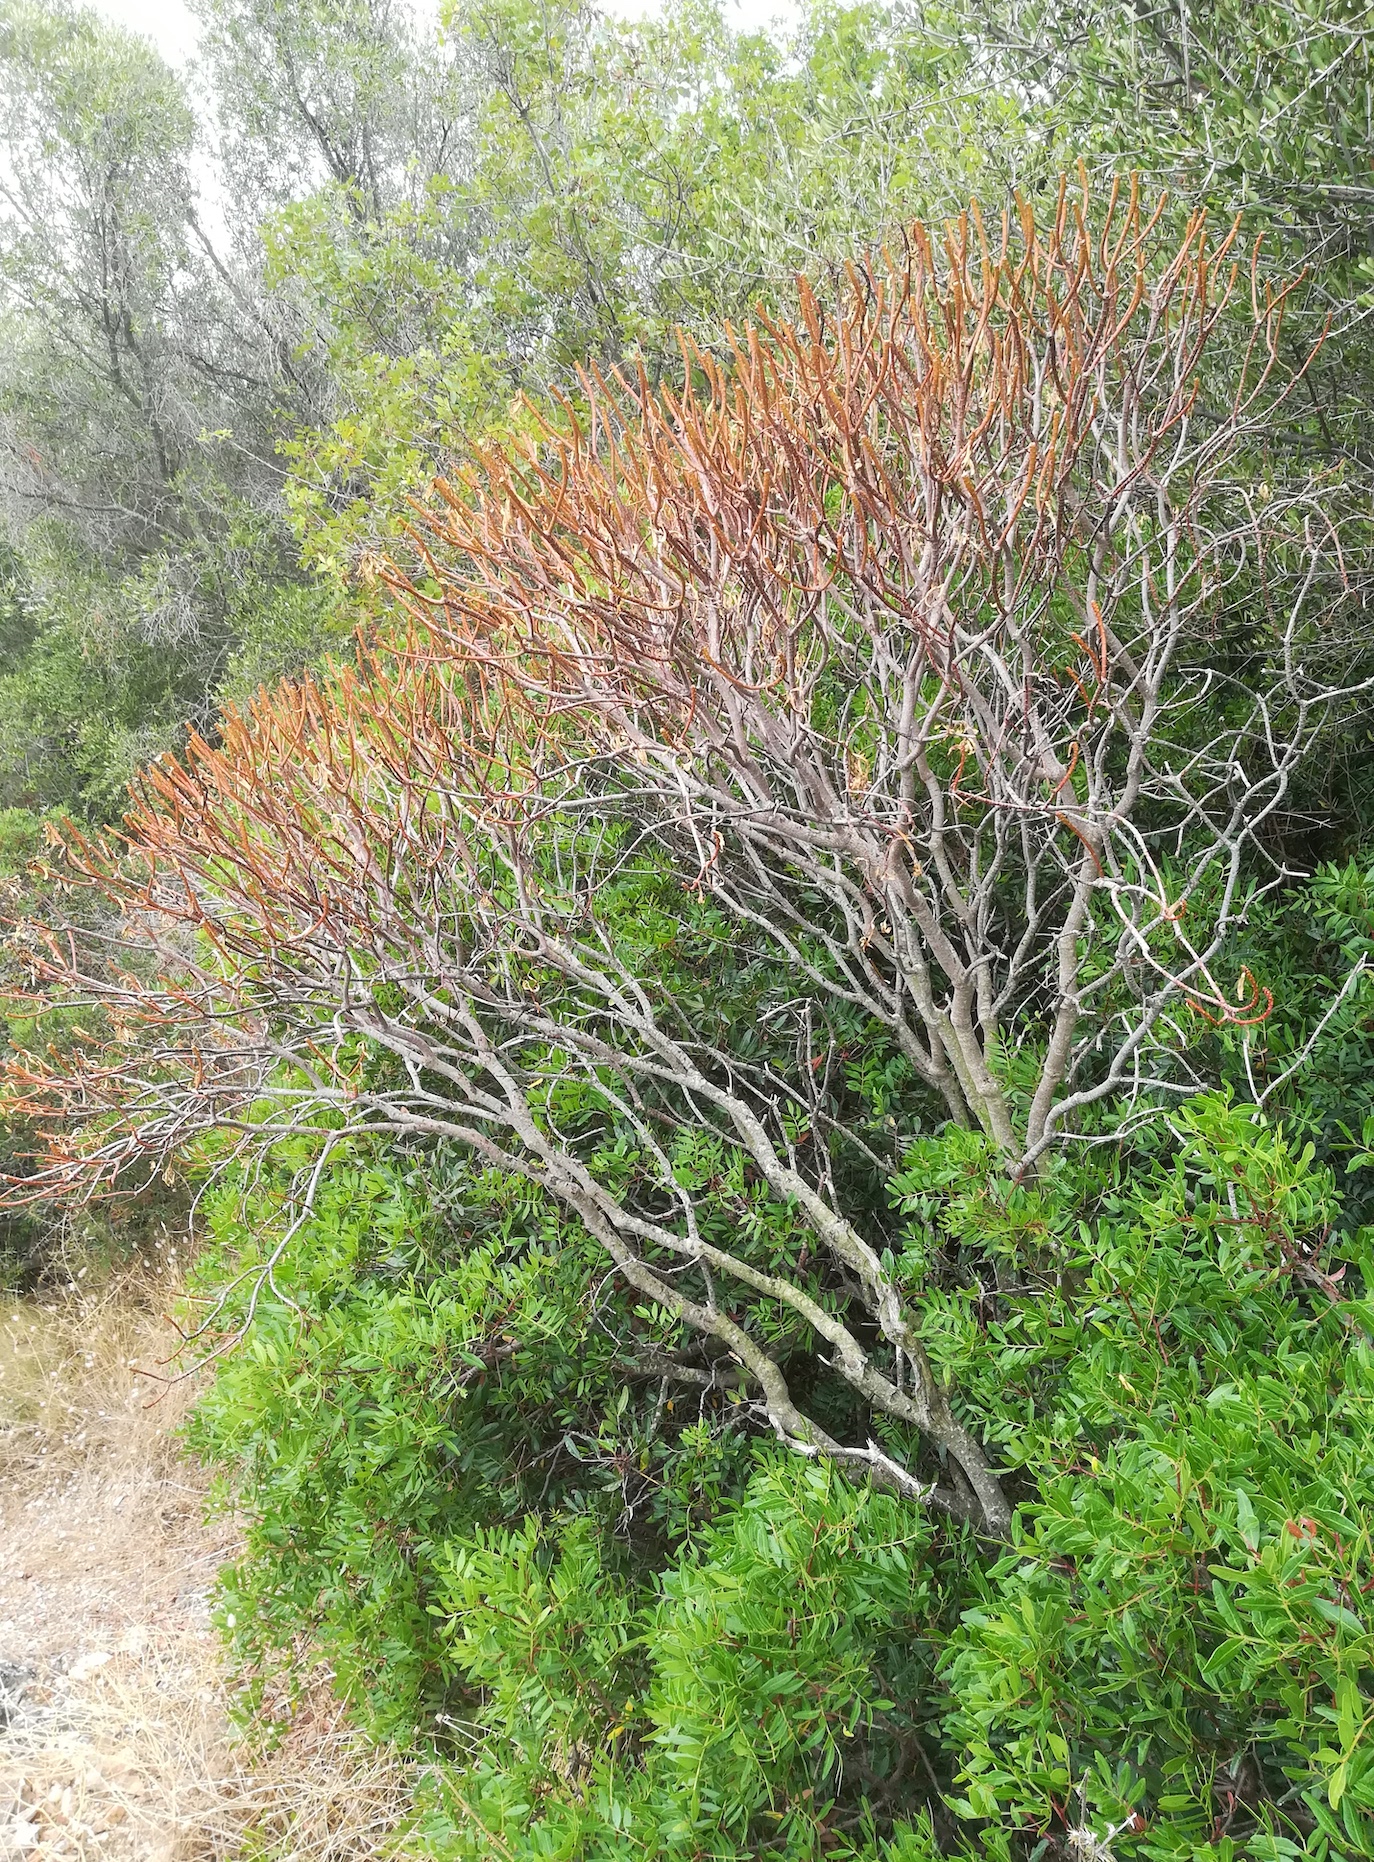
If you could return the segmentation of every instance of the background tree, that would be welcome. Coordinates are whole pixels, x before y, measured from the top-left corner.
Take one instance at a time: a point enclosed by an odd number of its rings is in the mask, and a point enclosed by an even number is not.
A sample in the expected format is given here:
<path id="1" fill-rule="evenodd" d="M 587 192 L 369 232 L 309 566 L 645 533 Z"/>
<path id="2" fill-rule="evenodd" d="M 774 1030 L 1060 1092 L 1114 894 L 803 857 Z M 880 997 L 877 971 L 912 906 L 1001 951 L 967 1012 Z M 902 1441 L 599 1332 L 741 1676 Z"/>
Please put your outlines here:
<path id="1" fill-rule="evenodd" d="M 7 800 L 105 813 L 144 758 L 171 743 L 188 717 L 209 726 L 211 698 L 247 637 L 286 628 L 310 634 L 309 607 L 279 513 L 281 475 L 268 429 L 273 383 L 233 294 L 201 248 L 191 174 L 194 122 L 179 82 L 141 42 L 77 11 L 14 4 L 0 20 L 0 58 L 7 98 L 0 250 L 7 338 L 1 398 L 5 517 L 12 545 L 23 553 L 29 636 L 12 644 L 1 689 Z"/>

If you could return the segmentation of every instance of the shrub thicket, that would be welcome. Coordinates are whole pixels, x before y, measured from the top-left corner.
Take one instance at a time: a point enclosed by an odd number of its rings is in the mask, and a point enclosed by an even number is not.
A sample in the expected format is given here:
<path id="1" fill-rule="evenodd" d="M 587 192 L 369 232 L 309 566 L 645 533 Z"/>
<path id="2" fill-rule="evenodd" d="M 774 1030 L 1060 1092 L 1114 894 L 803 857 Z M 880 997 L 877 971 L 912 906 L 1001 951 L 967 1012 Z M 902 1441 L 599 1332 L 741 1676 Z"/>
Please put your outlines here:
<path id="1" fill-rule="evenodd" d="M 393 8 L 204 0 L 207 62 L 233 177 L 218 246 L 193 201 L 197 133 L 183 85 L 145 48 L 58 0 L 0 0 L 7 360 L 0 370 L 0 883 L 7 899 L 4 1259 L 40 1274 L 72 1192 L 132 1191 L 88 1220 L 85 1245 L 127 1246 L 194 1195 L 203 1241 L 187 1351 L 218 1366 L 188 1433 L 245 1526 L 218 1618 L 264 1713 L 301 1650 L 322 1655 L 359 1722 L 428 1762 L 408 1842 L 443 1862 L 669 1862 L 1374 1858 L 1374 1086 L 1374 870 L 1368 867 L 1369 277 L 1370 22 L 1354 0 L 1151 10 L 1010 0 L 809 13 L 787 57 L 696 4 L 624 31 L 581 5 L 448 8 L 442 47 Z M 977 177 L 990 203 L 930 232 Z M 323 658 L 363 621 L 347 665 Z"/>
<path id="2" fill-rule="evenodd" d="M 193 1426 L 197 1447 L 228 1474 L 252 1524 L 222 1602 L 242 1652 L 264 1658 L 310 1623 L 359 1707 L 386 1729 L 446 1752 L 422 1825 L 437 1854 L 589 1857 L 1009 1854 L 1085 1831 L 1146 1857 L 1373 1853 L 1374 1780 L 1363 1723 L 1374 1649 L 1368 1624 L 1374 1416 L 1374 1315 L 1365 1299 L 1372 1235 L 1344 1228 L 1333 1171 L 1253 1110 L 1213 1095 L 1176 1110 L 1165 1142 L 1122 1142 L 1018 1189 L 989 1169 L 988 1140 L 956 1132 L 910 1139 L 893 1190 L 896 1271 L 926 1288 L 930 1349 L 984 1420 L 1020 1504 L 1012 1545 L 1001 1552 L 912 1505 L 745 1439 L 739 1392 L 626 1382 L 622 1341 L 636 1326 L 578 1237 L 538 1222 L 514 1185 L 494 1177 L 436 1209 L 433 1172 L 382 1159 L 341 1168 Z M 213 1225 L 241 1272 L 256 1246 L 227 1199 Z"/>

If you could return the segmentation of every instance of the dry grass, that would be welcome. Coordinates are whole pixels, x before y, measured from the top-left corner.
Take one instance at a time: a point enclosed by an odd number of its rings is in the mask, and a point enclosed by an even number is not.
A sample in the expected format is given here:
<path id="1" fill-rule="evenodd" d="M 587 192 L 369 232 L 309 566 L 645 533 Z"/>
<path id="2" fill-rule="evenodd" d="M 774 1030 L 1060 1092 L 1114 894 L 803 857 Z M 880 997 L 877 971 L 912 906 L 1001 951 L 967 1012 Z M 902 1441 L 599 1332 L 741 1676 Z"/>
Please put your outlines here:
<path id="1" fill-rule="evenodd" d="M 158 1315 L 162 1281 L 143 1280 L 45 1302 L 0 1302 L 0 1696 L 21 1695 L 10 1725 L 0 1731 L 0 1858 L 126 1862 L 225 1862 L 240 1855 L 306 1862 L 350 1862 L 399 1852 L 396 1834 L 407 1807 L 409 1779 L 404 1765 L 346 1728 L 324 1690 L 306 1694 L 277 1750 L 256 1759 L 231 1736 L 228 1688 L 209 1621 L 207 1595 L 217 1568 L 234 1546 L 232 1521 L 205 1522 L 205 1482 L 180 1454 L 175 1431 L 195 1393 L 189 1382 L 164 1391 L 135 1373 L 166 1358 L 174 1335 Z"/>

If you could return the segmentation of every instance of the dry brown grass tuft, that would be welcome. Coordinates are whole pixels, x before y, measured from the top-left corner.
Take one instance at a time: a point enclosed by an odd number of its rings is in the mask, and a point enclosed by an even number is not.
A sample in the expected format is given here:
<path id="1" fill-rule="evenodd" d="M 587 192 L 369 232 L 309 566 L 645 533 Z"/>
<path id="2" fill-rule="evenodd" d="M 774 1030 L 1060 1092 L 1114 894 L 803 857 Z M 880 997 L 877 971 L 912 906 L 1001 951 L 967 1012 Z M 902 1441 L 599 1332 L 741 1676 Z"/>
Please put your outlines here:
<path id="1" fill-rule="evenodd" d="M 222 1685 L 205 1639 L 166 1634 L 113 1651 L 95 1672 L 76 1664 L 70 1683 L 48 1704 L 10 1730 L 4 1779 L 11 1843 L 33 1858 L 159 1862 L 225 1862 L 244 1853 L 310 1862 L 348 1862 L 404 1852 L 395 1838 L 409 1802 L 405 1767 L 323 1712 L 299 1714 L 278 1750 L 256 1761 L 230 1738 Z"/>
<path id="2" fill-rule="evenodd" d="M 0 1302 L 0 1718 L 8 1698 L 16 1702 L 9 1726 L 0 1728 L 0 1854 L 42 1862 L 225 1862 L 241 1854 L 302 1862 L 353 1862 L 396 1852 L 411 1781 L 405 1764 L 346 1727 L 324 1689 L 306 1694 L 276 1750 L 255 1757 L 232 1737 L 227 1683 L 209 1621 L 207 1592 L 235 1541 L 232 1521 L 205 1521 L 205 1480 L 181 1455 L 175 1432 L 195 1394 L 192 1381 L 167 1388 L 136 1374 L 167 1359 L 176 1336 L 158 1313 L 168 1280 L 146 1278 L 60 1299 Z"/>

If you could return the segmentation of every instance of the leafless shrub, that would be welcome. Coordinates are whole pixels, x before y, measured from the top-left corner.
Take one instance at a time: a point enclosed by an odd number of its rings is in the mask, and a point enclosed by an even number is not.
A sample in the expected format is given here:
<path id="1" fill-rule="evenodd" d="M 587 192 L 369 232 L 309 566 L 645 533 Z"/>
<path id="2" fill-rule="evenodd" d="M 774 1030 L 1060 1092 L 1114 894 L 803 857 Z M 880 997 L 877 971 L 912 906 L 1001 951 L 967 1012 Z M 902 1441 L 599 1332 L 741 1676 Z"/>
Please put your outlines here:
<path id="1" fill-rule="evenodd" d="M 281 689 L 147 777 L 121 851 L 75 843 L 74 858 L 127 905 L 127 972 L 117 981 L 56 933 L 36 967 L 43 986 L 89 991 L 105 1019 L 63 1056 L 10 1067 L 23 1111 L 51 1133 L 47 1186 L 97 1183 L 164 1163 L 211 1130 L 221 1164 L 258 1158 L 289 1133 L 311 1140 L 281 1235 L 249 1290 L 247 1323 L 341 1142 L 370 1133 L 454 1144 L 560 1200 L 647 1302 L 734 1359 L 777 1437 L 1000 1534 L 1011 1513 L 995 1472 L 927 1359 L 914 1306 L 835 1189 L 811 1011 L 837 1000 L 883 1024 L 952 1119 L 980 1126 L 1023 1174 L 1087 1105 L 1176 1083 L 1151 1068 L 1175 1012 L 1240 1023 L 1267 1012 L 1262 988 L 1219 967 L 1272 820 L 1337 691 L 1307 663 L 1323 616 L 1347 598 L 1346 547 L 1312 490 L 1264 500 L 1242 470 L 1291 382 L 1277 362 L 1284 297 L 1250 273 L 1250 337 L 1225 396 L 1200 387 L 1205 349 L 1246 284 L 1231 245 L 1196 219 L 1169 250 L 1134 197 L 1092 214 L 1063 195 L 1047 229 L 1025 218 L 988 242 L 974 214 L 938 250 L 919 227 L 888 274 L 858 270 L 833 321 L 806 297 L 804 325 L 746 332 L 726 368 L 691 350 L 682 394 L 589 378 L 587 417 L 522 458 L 496 458 L 425 515 L 422 577 L 389 572 L 413 617 L 408 637 L 328 682 Z M 797 1067 L 748 1066 L 627 957 L 616 889 L 646 864 L 711 898 L 796 978 Z M 695 1135 L 735 1150 L 828 1264 L 825 1286 L 701 1225 L 674 1148 Z M 750 1302 L 785 1314 L 872 1412 L 920 1431 L 949 1473 L 925 1480 L 873 1440 L 839 1441 L 799 1405 Z M 1007 1086 L 1010 1039 L 1035 1074 L 1021 1104 Z M 598 1148 L 609 1129 L 635 1154 L 628 1175 Z"/>

